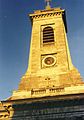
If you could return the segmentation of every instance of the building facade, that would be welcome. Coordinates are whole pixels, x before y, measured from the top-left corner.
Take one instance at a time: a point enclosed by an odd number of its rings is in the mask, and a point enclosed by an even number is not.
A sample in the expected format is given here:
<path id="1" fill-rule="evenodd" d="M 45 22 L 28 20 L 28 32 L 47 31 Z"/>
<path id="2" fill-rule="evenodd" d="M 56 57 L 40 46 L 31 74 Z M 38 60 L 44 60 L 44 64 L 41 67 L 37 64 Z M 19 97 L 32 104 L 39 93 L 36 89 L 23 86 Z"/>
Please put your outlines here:
<path id="1" fill-rule="evenodd" d="M 80 74 L 77 69 L 76 69 L 72 63 L 67 39 L 67 27 L 65 10 L 64 10 L 60 8 L 51 8 L 49 4 L 49 1 L 47 1 L 47 5 L 45 9 L 43 10 L 38 10 L 34 12 L 35 13 L 29 15 L 31 20 L 32 26 L 31 42 L 30 49 L 28 68 L 26 72 L 21 79 L 21 81 L 17 90 L 13 92 L 12 96 L 8 99 L 4 101 L 1 101 L 0 106 L 0 119 L 3 120 L 34 120 L 68 120 L 66 119 L 75 120 L 84 120 L 84 102 L 83 104 L 84 98 L 84 82 L 83 82 Z"/>

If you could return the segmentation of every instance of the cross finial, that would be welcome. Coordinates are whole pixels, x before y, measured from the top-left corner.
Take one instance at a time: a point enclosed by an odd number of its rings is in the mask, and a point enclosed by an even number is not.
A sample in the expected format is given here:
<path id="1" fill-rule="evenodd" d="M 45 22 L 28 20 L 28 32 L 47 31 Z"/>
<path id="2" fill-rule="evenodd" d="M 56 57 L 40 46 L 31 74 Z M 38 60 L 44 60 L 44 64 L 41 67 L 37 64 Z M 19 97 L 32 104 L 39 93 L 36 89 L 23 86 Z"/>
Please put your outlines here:
<path id="1" fill-rule="evenodd" d="M 45 1 L 47 4 L 46 9 L 50 9 L 51 8 L 50 4 L 51 0 L 45 0 Z"/>

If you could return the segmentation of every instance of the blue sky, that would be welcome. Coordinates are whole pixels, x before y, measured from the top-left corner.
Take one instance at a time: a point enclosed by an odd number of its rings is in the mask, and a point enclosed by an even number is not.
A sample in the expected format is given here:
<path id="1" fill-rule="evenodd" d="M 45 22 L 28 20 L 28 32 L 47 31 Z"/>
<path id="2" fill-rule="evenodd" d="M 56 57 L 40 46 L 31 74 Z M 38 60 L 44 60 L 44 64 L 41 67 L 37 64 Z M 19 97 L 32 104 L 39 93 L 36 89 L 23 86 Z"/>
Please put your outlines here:
<path id="1" fill-rule="evenodd" d="M 43 9 L 45 8 L 45 4 L 44 0 L 0 0 L 0 100 L 2 100 L 8 98 L 12 93 L 12 91 L 18 88 L 18 85 L 20 81 L 21 76 L 26 72 L 28 60 L 29 46 L 31 34 L 31 24 L 28 14 L 33 12 L 35 10 L 39 9 Z M 84 0 L 52 0 L 51 6 L 54 7 L 60 7 L 66 10 L 66 14 L 68 31 L 67 37 L 68 35 L 68 41 L 72 59 L 73 64 L 77 67 L 81 74 L 84 79 L 84 12 Z"/>

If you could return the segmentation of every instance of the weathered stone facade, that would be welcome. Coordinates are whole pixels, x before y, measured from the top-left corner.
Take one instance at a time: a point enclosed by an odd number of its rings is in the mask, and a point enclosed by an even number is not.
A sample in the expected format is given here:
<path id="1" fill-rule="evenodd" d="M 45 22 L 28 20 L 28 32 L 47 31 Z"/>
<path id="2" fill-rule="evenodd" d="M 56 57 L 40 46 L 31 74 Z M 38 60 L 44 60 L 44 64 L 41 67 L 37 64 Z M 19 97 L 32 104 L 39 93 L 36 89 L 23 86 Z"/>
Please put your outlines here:
<path id="1" fill-rule="evenodd" d="M 30 17 L 32 21 L 32 32 L 31 43 L 29 61 L 29 66 L 27 71 L 25 75 L 23 76 L 19 86 L 19 90 L 28 90 L 45 88 L 50 87 L 55 87 L 69 85 L 76 84 L 80 84 L 82 83 L 80 74 L 76 68 L 72 64 L 69 50 L 67 40 L 66 34 L 67 30 L 66 24 L 65 11 L 59 8 L 54 8 L 56 9 L 52 9 L 40 11 L 35 11 L 34 14 L 30 14 Z M 53 28 L 54 34 L 54 42 L 46 42 L 46 44 L 43 43 L 43 29 L 47 27 L 49 27 L 48 26 Z M 56 63 L 54 65 L 48 66 L 44 64 L 44 59 L 48 56 L 53 56 L 56 61 Z M 48 83 L 47 77 L 48 78 L 50 79 Z"/>
<path id="2" fill-rule="evenodd" d="M 0 119 L 3 120 L 68 120 L 66 119 L 73 120 L 83 120 L 84 118 L 84 84 L 80 75 L 80 74 L 77 69 L 73 66 L 70 55 L 67 39 L 66 32 L 67 34 L 67 27 L 66 22 L 65 11 L 60 8 L 50 8 L 48 5 L 48 9 L 35 11 L 33 14 L 30 14 L 30 18 L 32 23 L 32 29 L 31 42 L 29 59 L 28 68 L 25 74 L 21 79 L 21 81 L 19 85 L 18 90 L 14 91 L 13 92 L 12 96 L 8 99 L 0 103 Z"/>

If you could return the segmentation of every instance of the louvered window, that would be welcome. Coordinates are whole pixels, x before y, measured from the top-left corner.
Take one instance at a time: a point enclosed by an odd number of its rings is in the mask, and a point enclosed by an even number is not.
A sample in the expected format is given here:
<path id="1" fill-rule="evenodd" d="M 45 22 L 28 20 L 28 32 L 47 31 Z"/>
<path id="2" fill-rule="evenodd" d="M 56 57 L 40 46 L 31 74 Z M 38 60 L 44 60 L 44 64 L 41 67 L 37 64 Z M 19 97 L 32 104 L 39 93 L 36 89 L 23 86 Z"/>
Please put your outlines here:
<path id="1" fill-rule="evenodd" d="M 49 43 L 54 42 L 54 31 L 52 27 L 45 27 L 43 30 L 43 43 Z"/>

